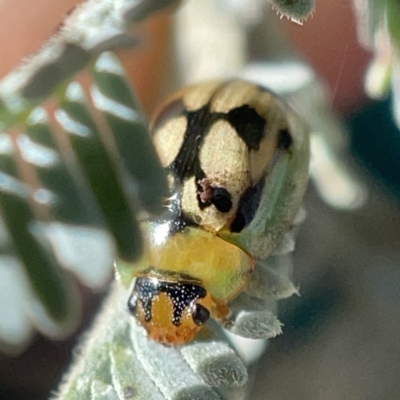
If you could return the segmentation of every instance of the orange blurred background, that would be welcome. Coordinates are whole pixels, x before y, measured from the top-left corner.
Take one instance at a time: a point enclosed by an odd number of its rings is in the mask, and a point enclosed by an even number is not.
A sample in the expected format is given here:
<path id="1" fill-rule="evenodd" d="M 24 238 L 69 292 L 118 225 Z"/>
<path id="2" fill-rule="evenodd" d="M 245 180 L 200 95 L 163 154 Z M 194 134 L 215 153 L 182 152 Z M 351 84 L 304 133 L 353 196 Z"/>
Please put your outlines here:
<path id="1" fill-rule="evenodd" d="M 315 14 L 306 21 L 302 27 L 283 18 L 277 25 L 282 27 L 295 47 L 315 68 L 320 75 L 328 84 L 332 92 L 332 100 L 336 110 L 346 113 L 355 111 L 366 101 L 363 89 L 363 77 L 369 57 L 368 53 L 360 47 L 357 41 L 355 19 L 351 3 L 347 0 L 324 0 L 318 2 Z M 36 52 L 59 28 L 64 18 L 82 1 L 72 0 L 32 0 L 28 2 L 24 0 L 3 0 L 0 4 L 0 15 L 4 16 L 0 28 L 0 50 L 3 55 L 0 67 L 0 77 L 6 75 L 26 57 Z M 146 111 L 152 110 L 159 99 L 157 95 L 162 82 L 167 77 L 170 30 L 171 25 L 167 12 L 161 12 L 133 29 L 144 39 L 142 45 L 137 49 L 122 52 L 123 61 L 136 86 Z"/>

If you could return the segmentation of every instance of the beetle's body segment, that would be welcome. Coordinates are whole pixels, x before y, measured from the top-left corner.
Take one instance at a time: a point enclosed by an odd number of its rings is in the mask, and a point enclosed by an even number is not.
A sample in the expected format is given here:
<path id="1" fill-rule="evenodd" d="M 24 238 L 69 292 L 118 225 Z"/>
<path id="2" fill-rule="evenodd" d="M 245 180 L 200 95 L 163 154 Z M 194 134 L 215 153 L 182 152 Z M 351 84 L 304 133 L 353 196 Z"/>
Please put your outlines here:
<path id="1" fill-rule="evenodd" d="M 135 287 L 132 296 L 135 300 L 134 312 L 151 336 L 165 343 L 180 343 L 191 339 L 200 326 L 186 323 L 185 332 L 178 335 L 171 318 L 164 320 L 155 327 L 153 319 L 143 318 L 149 305 L 147 296 L 141 293 L 144 279 L 168 282 L 169 294 L 171 285 L 188 280 L 206 291 L 205 297 L 194 296 L 190 304 L 184 305 L 185 313 L 195 315 L 205 298 L 211 316 L 224 320 L 228 315 L 226 303 L 238 295 L 245 285 L 257 259 L 265 259 L 280 243 L 284 235 L 291 227 L 302 200 L 307 181 L 309 152 L 308 135 L 301 122 L 291 109 L 268 90 L 242 80 L 201 84 L 183 89 L 170 98 L 156 114 L 152 124 L 153 140 L 163 166 L 167 169 L 172 195 L 168 202 L 168 214 L 161 220 L 148 222 L 144 230 L 147 249 L 143 258 L 135 267 L 136 275 L 140 277 L 140 285 Z M 170 294 L 163 295 L 164 310 L 177 308 Z M 160 296 L 154 294 L 151 301 L 155 308 Z"/>

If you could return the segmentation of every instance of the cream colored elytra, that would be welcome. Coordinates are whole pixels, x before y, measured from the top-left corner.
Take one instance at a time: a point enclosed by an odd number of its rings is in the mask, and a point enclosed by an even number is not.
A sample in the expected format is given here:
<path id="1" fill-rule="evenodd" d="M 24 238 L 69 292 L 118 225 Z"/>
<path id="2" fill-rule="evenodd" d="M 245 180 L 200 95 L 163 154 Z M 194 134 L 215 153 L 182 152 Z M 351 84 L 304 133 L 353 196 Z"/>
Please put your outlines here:
<path id="1" fill-rule="evenodd" d="M 279 245 L 285 233 L 291 228 L 302 201 L 308 178 L 309 148 L 308 132 L 299 117 L 281 100 L 267 89 L 242 80 L 206 83 L 182 89 L 165 102 L 153 118 L 152 127 L 154 143 L 162 163 L 167 170 L 172 196 L 166 200 L 166 214 L 161 218 L 149 220 L 144 226 L 146 249 L 143 257 L 138 264 L 119 267 L 123 276 L 138 277 L 130 301 L 130 308 L 154 339 L 167 343 L 180 343 L 191 339 L 210 315 L 225 322 L 229 311 L 225 305 L 242 291 L 255 265 L 255 260 L 265 260 Z M 167 311 L 169 316 L 160 318 L 157 313 Z"/>

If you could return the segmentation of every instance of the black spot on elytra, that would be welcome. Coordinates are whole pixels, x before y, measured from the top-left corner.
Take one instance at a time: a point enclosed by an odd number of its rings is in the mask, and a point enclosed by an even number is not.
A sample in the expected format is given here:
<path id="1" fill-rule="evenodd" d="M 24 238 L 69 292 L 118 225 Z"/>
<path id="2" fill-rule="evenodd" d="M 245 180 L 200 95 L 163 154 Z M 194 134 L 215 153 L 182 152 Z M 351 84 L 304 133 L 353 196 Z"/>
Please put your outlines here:
<path id="1" fill-rule="evenodd" d="M 229 212 L 232 206 L 231 194 L 224 188 L 223 188 L 215 187 L 217 188 L 213 188 L 213 194 L 211 200 L 211 202 L 220 212 L 225 213 Z"/>
<path id="2" fill-rule="evenodd" d="M 267 127 L 267 121 L 253 108 L 246 104 L 231 110 L 227 113 L 211 112 L 210 105 L 214 99 L 212 95 L 209 103 L 197 110 L 186 110 L 182 99 L 175 100 L 167 104 L 158 114 L 154 123 L 153 131 L 155 131 L 168 121 L 178 116 L 185 116 L 187 120 L 186 130 L 181 147 L 174 161 L 168 167 L 172 174 L 179 192 L 187 180 L 194 176 L 196 185 L 193 189 L 197 191 L 198 208 L 202 210 L 212 204 L 221 212 L 225 213 L 230 211 L 232 207 L 231 195 L 225 189 L 211 187 L 212 191 L 206 192 L 198 182 L 207 179 L 200 165 L 199 154 L 202 144 L 212 125 L 219 120 L 227 121 L 251 150 L 258 150 L 261 142 L 266 133 Z M 186 226 L 199 224 L 192 216 L 185 215 L 181 202 L 181 196 L 177 196 L 170 208 L 174 208 L 175 216 L 171 228 L 174 232 L 182 229 Z M 239 216 L 242 212 L 244 224 L 249 222 L 248 212 L 240 211 L 237 216 L 237 221 L 232 224 L 239 232 L 243 227 Z"/>
<path id="3" fill-rule="evenodd" d="M 277 145 L 278 149 L 285 150 L 289 150 L 293 142 L 293 140 L 289 130 L 287 129 L 283 129 L 279 131 L 278 138 L 278 143 Z"/>
<path id="4" fill-rule="evenodd" d="M 251 150 L 258 150 L 261 141 L 265 135 L 266 127 L 266 120 L 261 116 L 252 108 L 247 105 L 243 105 L 243 106 L 233 109 L 226 115 L 226 119 L 233 127 Z"/>
<path id="5" fill-rule="evenodd" d="M 230 231 L 236 233 L 240 232 L 252 221 L 259 206 L 265 182 L 265 178 L 262 178 L 256 185 L 247 189 L 243 194 L 239 202 L 238 209 L 236 216 L 230 226 Z"/>
<path id="6" fill-rule="evenodd" d="M 207 105 L 201 109 L 194 111 L 186 112 L 187 124 L 187 128 L 185 134 L 183 143 L 174 161 L 170 166 L 179 182 L 183 182 L 187 178 L 199 173 L 200 169 L 200 165 L 198 157 L 199 151 L 206 132 L 207 133 L 212 122 L 212 115 L 209 111 Z"/>
<path id="7" fill-rule="evenodd" d="M 212 204 L 216 207 L 219 212 L 225 213 L 229 212 L 232 206 L 231 194 L 225 188 L 219 187 L 214 187 L 209 184 L 206 179 L 197 180 L 197 198 L 200 210 L 202 210 L 212 205 Z"/>
<path id="8" fill-rule="evenodd" d="M 241 211 L 238 211 L 235 218 L 231 224 L 230 227 L 230 231 L 236 233 L 237 233 L 241 232 L 244 227 L 245 227 L 246 223 L 245 219 Z"/>

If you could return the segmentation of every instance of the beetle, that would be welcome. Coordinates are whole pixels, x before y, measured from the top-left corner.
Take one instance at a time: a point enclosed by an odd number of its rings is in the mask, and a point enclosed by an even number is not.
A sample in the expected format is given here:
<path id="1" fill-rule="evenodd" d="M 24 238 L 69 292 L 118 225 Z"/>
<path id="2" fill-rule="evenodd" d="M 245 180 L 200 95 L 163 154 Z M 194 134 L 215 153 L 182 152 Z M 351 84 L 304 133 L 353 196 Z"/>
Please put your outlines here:
<path id="1" fill-rule="evenodd" d="M 294 219 L 301 205 L 308 179 L 309 147 L 308 132 L 303 122 L 285 102 L 269 90 L 256 84 L 238 79 L 197 84 L 182 89 L 170 97 L 156 112 L 151 123 L 152 138 L 160 160 L 167 173 L 171 195 L 165 202 L 165 212 L 161 217 L 148 219 L 142 223 L 145 247 L 141 260 L 130 267 L 135 277 L 127 308 L 144 327 L 152 339 L 170 345 L 181 344 L 190 341 L 207 321 L 211 317 L 225 325 L 229 324 L 230 313 L 228 303 L 242 292 L 248 282 L 257 260 L 265 260 L 279 245 L 285 233 L 292 228 Z"/>

